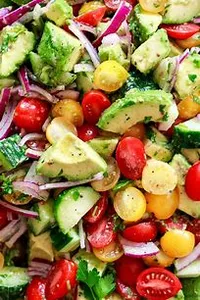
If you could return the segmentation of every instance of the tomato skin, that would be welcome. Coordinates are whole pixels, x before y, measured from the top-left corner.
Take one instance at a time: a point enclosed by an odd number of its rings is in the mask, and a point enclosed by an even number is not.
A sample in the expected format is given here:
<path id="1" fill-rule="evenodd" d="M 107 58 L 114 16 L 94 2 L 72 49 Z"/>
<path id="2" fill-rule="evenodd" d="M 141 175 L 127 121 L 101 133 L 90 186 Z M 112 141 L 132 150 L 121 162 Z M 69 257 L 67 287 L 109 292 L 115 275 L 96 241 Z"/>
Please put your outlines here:
<path id="1" fill-rule="evenodd" d="M 136 288 L 139 294 L 143 297 L 149 298 L 147 299 L 149 300 L 164 300 L 169 298 L 175 296 L 182 287 L 182 285 L 179 279 L 171 272 L 163 268 L 157 267 L 153 267 L 145 270 L 140 274 L 137 280 Z M 155 275 L 156 273 L 156 277 L 155 279 Z M 160 277 L 157 276 L 159 275 Z"/>
<path id="2" fill-rule="evenodd" d="M 166 30 L 169 37 L 177 39 L 186 39 L 190 37 L 194 34 L 200 30 L 200 28 L 198 25 L 190 23 L 185 23 L 187 24 L 175 25 L 162 25 L 162 29 L 163 28 Z"/>
<path id="3" fill-rule="evenodd" d="M 42 126 L 47 118 L 48 117 L 50 108 L 48 103 L 39 99 L 35 98 L 23 98 L 18 104 L 15 110 L 14 118 L 13 120 L 15 124 L 16 125 L 20 128 L 24 128 L 26 132 L 41 132 L 42 128 Z"/>
<path id="4" fill-rule="evenodd" d="M 76 264 L 72 261 L 64 259 L 61 259 L 56 262 L 55 263 L 50 270 L 47 276 L 47 280 L 45 292 L 45 297 L 46 295 L 47 300 L 56 300 L 67 295 L 76 284 L 76 278 L 77 268 Z"/>
<path id="5" fill-rule="evenodd" d="M 29 300 L 44 300 L 45 298 L 45 293 L 46 279 L 38 277 L 34 277 L 29 284 L 26 290 L 26 299 Z"/>
<path id="6" fill-rule="evenodd" d="M 85 142 L 90 140 L 96 137 L 97 135 L 98 137 L 98 128 L 95 126 L 90 124 L 86 124 L 86 123 L 81 126 L 82 127 L 77 128 L 78 136 L 79 138 Z"/>
<path id="7" fill-rule="evenodd" d="M 157 224 L 159 233 L 162 234 L 163 234 L 170 230 L 175 229 L 185 230 L 187 227 L 188 221 L 189 221 L 186 217 L 180 216 L 176 216 L 176 215 L 164 220 L 157 220 Z"/>
<path id="8" fill-rule="evenodd" d="M 121 0 L 104 0 L 104 2 L 108 9 L 109 7 L 109 9 L 114 11 L 117 10 L 120 4 Z M 128 2 L 133 6 L 135 6 L 137 2 L 136 0 L 127 0 L 127 2 Z"/>
<path id="9" fill-rule="evenodd" d="M 131 241 L 136 242 L 147 242 L 151 241 L 155 239 L 157 235 L 157 228 L 154 222 L 150 221 L 144 221 L 146 222 L 139 223 L 126 228 L 122 233 L 123 237 Z"/>
<path id="10" fill-rule="evenodd" d="M 106 246 L 112 242 L 116 237 L 116 233 L 114 231 L 114 225 L 113 220 L 112 218 L 104 217 L 99 221 L 94 224 L 90 224 L 88 228 L 87 229 L 88 234 L 87 237 L 92 247 L 97 248 L 102 248 Z"/>
<path id="11" fill-rule="evenodd" d="M 100 91 L 96 90 L 92 90 L 91 92 L 85 93 L 82 101 L 82 105 L 84 117 L 86 121 L 90 124 L 95 124 L 97 123 L 102 112 L 111 105 L 111 103 L 104 93 Z"/>
<path id="12" fill-rule="evenodd" d="M 106 7 L 100 7 L 94 10 L 83 14 L 75 18 L 76 21 L 82 23 L 84 23 L 91 26 L 97 26 L 98 23 L 101 22 L 101 21 L 104 16 L 106 11 Z"/>
<path id="13" fill-rule="evenodd" d="M 146 164 L 146 159 L 145 155 L 144 146 L 142 142 L 138 139 L 133 137 L 127 137 L 123 139 L 119 142 L 119 143 L 116 150 L 116 159 L 121 172 L 126 178 L 134 180 L 139 179 L 141 178 L 143 169 Z"/>
<path id="14" fill-rule="evenodd" d="M 8 211 L 3 207 L 1 207 L 0 210 L 0 229 L 1 229 L 7 225 L 9 223 L 7 213 Z"/>
<path id="15" fill-rule="evenodd" d="M 108 196 L 106 192 L 104 192 L 101 197 L 94 206 L 89 211 L 83 218 L 86 222 L 91 223 L 95 223 L 102 219 L 102 218 L 104 215 L 108 206 Z"/>
<path id="16" fill-rule="evenodd" d="M 187 229 L 187 230 L 193 233 L 195 237 L 195 244 L 196 246 L 199 242 L 200 244 L 200 219 L 194 219 L 188 224 Z"/>
<path id="17" fill-rule="evenodd" d="M 124 284 L 118 279 L 116 281 L 116 291 L 124 298 L 122 299 L 129 300 L 140 300 L 141 298 L 138 294 L 135 288 L 136 287 L 131 287 L 127 286 Z"/>
<path id="18" fill-rule="evenodd" d="M 128 286 L 135 286 L 137 279 L 139 275 L 146 267 L 142 259 L 138 258 L 129 257 L 124 255 L 119 260 L 115 262 L 115 267 L 117 274 L 118 279 L 124 284 Z"/>
<path id="19" fill-rule="evenodd" d="M 200 188 L 199 190 L 200 182 L 200 161 L 196 163 L 191 167 L 190 167 L 187 173 L 185 181 L 185 189 L 187 194 L 192 200 L 196 201 L 200 201 Z"/>

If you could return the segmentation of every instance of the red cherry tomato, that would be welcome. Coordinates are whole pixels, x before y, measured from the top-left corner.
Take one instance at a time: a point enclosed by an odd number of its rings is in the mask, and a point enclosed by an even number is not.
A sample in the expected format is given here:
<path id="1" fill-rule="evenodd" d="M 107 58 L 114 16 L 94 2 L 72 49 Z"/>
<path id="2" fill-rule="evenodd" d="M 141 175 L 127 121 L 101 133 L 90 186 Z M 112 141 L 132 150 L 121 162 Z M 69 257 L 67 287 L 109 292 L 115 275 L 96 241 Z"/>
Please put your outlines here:
<path id="1" fill-rule="evenodd" d="M 108 206 L 108 196 L 106 192 L 104 192 L 101 197 L 95 205 L 91 208 L 87 214 L 83 217 L 86 222 L 91 223 L 95 223 L 101 219 L 104 215 Z"/>
<path id="2" fill-rule="evenodd" d="M 138 294 L 135 288 L 136 287 L 130 287 L 125 285 L 118 279 L 117 278 L 116 285 L 116 290 L 119 294 L 119 295 L 123 297 L 123 299 L 128 300 L 140 300 L 141 298 Z"/>
<path id="3" fill-rule="evenodd" d="M 121 2 L 121 0 L 104 0 L 105 5 L 111 10 L 115 10 L 113 11 L 117 10 Z M 132 6 L 136 5 L 137 1 L 135 0 L 126 0 L 126 2 L 129 2 Z"/>
<path id="4" fill-rule="evenodd" d="M 99 118 L 103 111 L 111 105 L 111 103 L 104 93 L 100 92 L 102 91 L 95 90 L 93 90 L 83 95 L 82 105 L 84 117 L 86 121 L 90 124 L 95 124 L 98 122 Z"/>
<path id="5" fill-rule="evenodd" d="M 46 295 L 47 300 L 56 300 L 66 295 L 75 287 L 76 283 L 76 278 L 77 268 L 76 264 L 72 261 L 64 259 L 60 259 L 53 265 L 48 274 L 45 292 L 45 297 Z"/>
<path id="6" fill-rule="evenodd" d="M 146 160 L 144 146 L 142 142 L 137 138 L 133 137 L 126 137 L 120 141 L 117 147 L 116 152 L 116 159 L 121 172 L 126 178 L 134 180 L 139 179 L 141 178 L 143 169 L 146 163 Z"/>
<path id="7" fill-rule="evenodd" d="M 151 241 L 155 239 L 157 235 L 157 228 L 154 222 L 150 221 L 144 221 L 144 222 L 136 224 L 126 228 L 122 233 L 123 237 L 124 237 L 129 240 L 135 242 L 147 242 Z"/>
<path id="8" fill-rule="evenodd" d="M 185 189 L 187 194 L 192 200 L 196 201 L 200 201 L 200 165 L 200 161 L 199 161 L 196 163 L 191 167 L 189 169 L 186 176 L 185 183 Z"/>
<path id="9" fill-rule="evenodd" d="M 200 29 L 200 28 L 198 25 L 190 23 L 187 23 L 178 25 L 177 24 L 173 25 L 162 25 L 162 29 L 163 28 L 166 30 L 169 37 L 177 39 L 186 39 L 190 37 L 194 34 L 198 32 Z"/>
<path id="10" fill-rule="evenodd" d="M 101 22 L 101 21 L 104 16 L 106 11 L 106 7 L 100 7 L 94 10 L 83 14 L 75 18 L 75 20 L 79 22 L 84 23 L 91 26 L 97 26 L 98 23 Z"/>
<path id="11" fill-rule="evenodd" d="M 187 229 L 188 231 L 192 232 L 195 236 L 195 244 L 198 245 L 196 244 L 200 243 L 200 219 L 194 219 L 188 224 Z"/>
<path id="12" fill-rule="evenodd" d="M 7 214 L 8 212 L 5 208 L 1 207 L 0 210 L 0 229 L 1 229 L 6 226 L 9 222 L 8 220 L 8 216 Z"/>
<path id="13" fill-rule="evenodd" d="M 72 6 L 73 11 L 73 15 L 76 16 L 78 16 L 78 13 L 82 5 L 82 3 L 80 4 L 76 4 Z"/>
<path id="14" fill-rule="evenodd" d="M 124 284 L 128 286 L 135 286 L 136 282 L 137 282 L 137 278 L 139 275 L 146 267 L 142 259 L 138 258 L 135 258 L 126 256 L 122 256 L 119 260 L 116 261 L 115 266 L 115 267 L 117 274 L 118 279 Z"/>
<path id="15" fill-rule="evenodd" d="M 20 128 L 22 128 L 26 130 L 24 131 L 31 132 L 39 132 L 42 130 L 42 126 L 47 118 L 49 114 L 49 110 L 50 108 L 48 103 L 39 99 L 35 98 L 23 98 L 18 104 L 15 110 L 14 118 L 13 120 L 15 124 L 16 125 Z"/>
<path id="16" fill-rule="evenodd" d="M 137 280 L 136 288 L 138 292 L 141 296 L 146 298 L 149 300 L 164 300 L 169 298 L 175 296 L 182 287 L 180 280 L 171 272 L 163 268 L 156 267 L 152 267 L 145 270 L 140 274 Z"/>
<path id="17" fill-rule="evenodd" d="M 45 293 L 46 279 L 38 277 L 34 277 L 28 286 L 26 290 L 26 299 L 29 300 L 44 300 L 45 298 Z"/>
<path id="18" fill-rule="evenodd" d="M 173 229 L 177 229 L 184 230 L 187 228 L 187 225 L 189 221 L 186 217 L 182 216 L 178 216 L 176 215 L 164 220 L 157 220 L 157 224 L 158 230 L 162 235 L 168 231 Z"/>
<path id="19" fill-rule="evenodd" d="M 79 138 L 85 142 L 90 140 L 96 137 L 97 135 L 98 137 L 98 128 L 95 126 L 90 124 L 86 124 L 86 123 L 81 126 L 82 127 L 77 128 L 78 136 Z"/>
<path id="20" fill-rule="evenodd" d="M 113 220 L 114 219 L 105 217 L 104 218 L 94 224 L 90 224 L 87 230 L 88 234 L 87 237 L 92 247 L 97 248 L 102 248 L 106 246 L 112 242 L 116 237 L 116 234 L 113 229 L 114 229 L 114 225 Z"/>

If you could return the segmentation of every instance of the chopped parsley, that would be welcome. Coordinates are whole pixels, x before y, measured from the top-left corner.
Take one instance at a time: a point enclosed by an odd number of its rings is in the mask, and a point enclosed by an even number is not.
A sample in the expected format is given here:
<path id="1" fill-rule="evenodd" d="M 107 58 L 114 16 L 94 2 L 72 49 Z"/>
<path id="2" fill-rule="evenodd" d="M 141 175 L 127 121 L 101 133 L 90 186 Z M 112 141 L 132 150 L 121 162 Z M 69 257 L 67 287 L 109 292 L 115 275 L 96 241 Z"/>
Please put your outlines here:
<path id="1" fill-rule="evenodd" d="M 195 74 L 188 74 L 188 77 L 190 81 L 194 83 L 197 77 L 197 75 Z"/>

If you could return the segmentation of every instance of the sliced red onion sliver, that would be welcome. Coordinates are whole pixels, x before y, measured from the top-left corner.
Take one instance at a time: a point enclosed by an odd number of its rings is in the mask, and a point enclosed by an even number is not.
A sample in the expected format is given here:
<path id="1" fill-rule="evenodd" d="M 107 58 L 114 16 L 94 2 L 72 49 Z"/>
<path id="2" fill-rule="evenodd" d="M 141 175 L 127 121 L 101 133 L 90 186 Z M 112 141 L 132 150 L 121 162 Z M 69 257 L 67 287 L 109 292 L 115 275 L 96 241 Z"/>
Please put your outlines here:
<path id="1" fill-rule="evenodd" d="M 43 139 L 45 138 L 44 134 L 34 133 L 31 133 L 27 134 L 23 137 L 19 143 L 19 146 L 21 146 L 25 145 L 27 141 L 32 140 L 38 140 Z"/>
<path id="2" fill-rule="evenodd" d="M 32 197 L 40 200 L 45 201 L 48 199 L 49 195 L 50 194 L 46 191 L 41 192 L 38 185 L 32 182 L 24 181 L 16 181 L 12 183 L 15 190 L 17 190 Z"/>
<path id="3" fill-rule="evenodd" d="M 200 17 L 195 18 L 193 19 L 193 23 L 198 24 L 200 24 Z"/>
<path id="4" fill-rule="evenodd" d="M 46 130 L 51 121 L 51 117 L 49 116 L 45 121 L 43 125 L 42 126 L 42 131 L 45 132 L 46 132 Z"/>
<path id="5" fill-rule="evenodd" d="M 27 71 L 25 66 L 22 66 L 18 72 L 18 76 L 21 83 L 24 91 L 26 95 L 30 90 L 30 85 Z"/>
<path id="6" fill-rule="evenodd" d="M 141 257 L 150 256 L 158 253 L 159 252 L 159 248 L 152 242 L 142 243 L 137 243 L 129 241 L 120 236 L 119 240 L 121 244 L 124 251 L 124 253 L 126 256 L 137 257 Z"/>
<path id="7" fill-rule="evenodd" d="M 0 122 L 0 140 L 6 138 L 8 135 L 10 131 L 10 128 L 12 123 L 15 110 L 16 105 L 16 101 L 11 101 L 13 102 L 7 103 L 4 113 Z"/>
<path id="8" fill-rule="evenodd" d="M 11 5 L 10 7 L 4 7 L 0 9 L 0 18 L 1 18 L 9 13 L 12 9 Z"/>
<path id="9" fill-rule="evenodd" d="M 102 45 L 108 46 L 113 45 L 117 45 L 115 44 L 121 43 L 121 42 L 120 38 L 117 33 L 112 33 L 110 34 L 109 34 L 103 37 L 102 41 Z"/>
<path id="10" fill-rule="evenodd" d="M 55 88 L 50 89 L 49 92 L 51 94 L 55 94 L 59 92 L 60 91 L 66 90 L 65 89 L 65 85 L 62 85 L 58 86 Z"/>
<path id="11" fill-rule="evenodd" d="M 8 248 L 11 248 L 18 239 L 26 232 L 28 228 L 26 223 L 22 218 L 19 225 L 19 228 L 15 234 L 7 241 L 5 243 Z"/>
<path id="12" fill-rule="evenodd" d="M 1 118 L 5 110 L 5 108 L 10 98 L 11 94 L 11 89 L 9 88 L 3 88 L 1 92 L 0 99 L 0 116 Z"/>
<path id="13" fill-rule="evenodd" d="M 177 271 L 179 271 L 186 267 L 194 261 L 199 257 L 200 257 L 200 243 L 198 243 L 190 254 L 185 257 L 177 259 L 176 259 L 174 264 Z"/>
<path id="14" fill-rule="evenodd" d="M 56 98 L 57 97 L 62 100 L 63 99 L 67 99 L 78 100 L 78 99 L 80 95 L 81 94 L 77 91 L 69 89 L 63 91 L 61 91 L 56 94 Z"/>
<path id="15" fill-rule="evenodd" d="M 51 264 L 50 263 L 34 261 L 31 261 L 29 265 L 29 268 L 35 268 L 49 270 L 51 268 Z"/>
<path id="16" fill-rule="evenodd" d="M 48 180 L 46 177 L 42 176 L 37 174 L 36 170 L 37 162 L 35 162 L 37 161 L 33 162 L 29 169 L 29 170 L 24 178 L 24 181 L 27 182 L 31 182 L 36 184 L 39 185 L 45 184 Z"/>
<path id="17" fill-rule="evenodd" d="M 100 61 L 96 50 L 87 38 L 81 31 L 79 28 L 79 27 L 76 22 L 72 21 L 71 20 L 71 24 L 69 26 L 70 31 L 80 40 L 84 47 L 87 51 L 95 67 L 99 67 L 98 66 L 100 63 Z"/>
<path id="18" fill-rule="evenodd" d="M 121 1 L 119 7 L 115 13 L 115 14 L 111 20 L 110 24 L 93 43 L 94 47 L 98 47 L 101 43 L 102 39 L 109 34 L 116 33 L 119 28 L 124 21 L 126 20 L 132 9 L 132 8 L 131 4 L 125 1 Z"/>
<path id="19" fill-rule="evenodd" d="M 168 110 L 168 120 L 166 121 L 162 121 L 164 122 L 159 123 L 159 130 L 164 131 L 166 131 L 173 125 L 179 114 L 177 106 L 175 101 L 173 100 L 172 104 L 171 105 Z"/>
<path id="20" fill-rule="evenodd" d="M 82 218 L 79 222 L 78 227 L 79 231 L 80 243 L 80 247 L 81 249 L 85 249 L 86 247 L 85 240 L 86 242 L 86 236 L 85 232 L 83 228 L 83 223 Z"/>
<path id="21" fill-rule="evenodd" d="M 190 54 L 190 50 L 188 49 L 186 49 L 179 57 L 179 64 L 181 64 Z"/>
<path id="22" fill-rule="evenodd" d="M 11 238 L 12 235 L 15 234 L 18 229 L 18 225 L 20 221 L 20 219 L 15 219 L 17 220 L 14 220 L 8 223 L 4 228 L 0 230 L 0 242 L 4 242 L 10 238 Z"/>
<path id="23" fill-rule="evenodd" d="M 33 211 L 23 209 L 8 203 L 2 200 L 0 200 L 0 206 L 2 206 L 8 209 L 13 212 L 17 213 L 24 216 L 28 218 L 34 218 L 38 217 L 38 213 Z M 12 220 L 15 221 L 17 220 Z"/>
<path id="24" fill-rule="evenodd" d="M 60 100 L 58 99 L 54 96 L 52 95 L 44 89 L 36 85 L 32 84 L 30 86 L 30 90 L 31 92 L 35 92 L 43 96 L 48 102 L 52 103 L 56 103 Z"/>
<path id="25" fill-rule="evenodd" d="M 94 72 L 94 67 L 90 64 L 84 63 L 86 64 L 82 63 L 79 63 L 81 64 L 76 64 L 74 67 L 74 73 L 85 72 Z"/>
<path id="26" fill-rule="evenodd" d="M 173 88 L 176 80 L 177 75 L 177 71 L 178 71 L 180 65 L 180 61 L 178 57 L 176 57 L 175 65 L 171 80 L 171 82 L 169 87 L 169 91 L 170 93 Z"/>
<path id="27" fill-rule="evenodd" d="M 36 159 L 36 160 L 40 158 L 40 157 L 43 153 L 43 151 L 38 150 L 34 150 L 30 148 L 29 147 L 26 151 L 26 153 L 25 153 L 27 157 L 34 159 Z"/>
<path id="28" fill-rule="evenodd" d="M 88 25 L 81 23 L 80 23 L 77 21 L 76 23 L 80 30 L 83 31 L 91 33 L 94 35 L 96 35 L 97 34 L 96 29 L 95 27 L 92 27 Z"/>

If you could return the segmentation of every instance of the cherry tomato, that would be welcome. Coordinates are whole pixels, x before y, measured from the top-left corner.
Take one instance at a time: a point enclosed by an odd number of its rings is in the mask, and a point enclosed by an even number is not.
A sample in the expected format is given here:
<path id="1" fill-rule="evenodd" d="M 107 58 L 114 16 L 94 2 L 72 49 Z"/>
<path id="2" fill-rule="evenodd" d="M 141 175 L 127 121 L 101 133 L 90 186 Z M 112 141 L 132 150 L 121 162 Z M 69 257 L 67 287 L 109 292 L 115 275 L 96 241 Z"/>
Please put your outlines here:
<path id="1" fill-rule="evenodd" d="M 26 290 L 26 299 L 29 300 L 44 300 L 45 298 L 45 293 L 46 279 L 38 277 L 34 277 L 31 281 Z"/>
<path id="2" fill-rule="evenodd" d="M 1 229 L 7 225 L 9 221 L 8 222 L 8 218 L 7 214 L 8 212 L 4 207 L 0 207 L 0 229 Z"/>
<path id="3" fill-rule="evenodd" d="M 36 98 L 23 98 L 18 104 L 15 110 L 14 118 L 13 120 L 15 124 L 16 125 L 20 128 L 24 128 L 26 132 L 39 132 L 42 130 L 42 126 L 47 118 L 49 114 L 49 104 L 46 102 Z"/>
<path id="4" fill-rule="evenodd" d="M 172 229 L 177 229 L 184 230 L 188 227 L 187 226 L 189 220 L 185 217 L 177 215 L 173 215 L 173 216 L 167 219 L 163 220 L 157 220 L 158 231 L 162 234 L 163 234 Z"/>
<path id="5" fill-rule="evenodd" d="M 122 138 L 129 137 L 134 137 L 139 139 L 142 140 L 145 138 L 145 127 L 143 123 L 139 123 L 137 124 L 136 124 L 131 127 L 126 131 L 122 137 Z"/>
<path id="6" fill-rule="evenodd" d="M 196 244 L 200 243 L 200 219 L 194 219 L 188 224 L 187 229 L 188 231 L 192 232 L 195 236 L 195 244 L 198 245 Z"/>
<path id="7" fill-rule="evenodd" d="M 83 95 L 82 105 L 84 117 L 86 121 L 90 124 L 95 124 L 97 123 L 102 112 L 112 104 L 103 92 L 97 90 L 93 90 Z"/>
<path id="8" fill-rule="evenodd" d="M 177 45 L 184 49 L 188 48 L 191 49 L 193 47 L 199 47 L 200 45 L 200 32 L 196 33 L 189 38 L 188 39 L 180 40 L 176 40 Z"/>
<path id="9" fill-rule="evenodd" d="M 75 287 L 76 283 L 76 278 L 77 268 L 76 264 L 72 261 L 64 259 L 57 260 L 50 270 L 47 276 L 47 280 L 45 292 L 45 295 L 48 300 L 56 300 L 66 295 Z"/>
<path id="10" fill-rule="evenodd" d="M 85 142 L 90 140 L 96 137 L 97 135 L 98 137 L 98 128 L 95 126 L 90 124 L 86 124 L 86 123 L 84 124 L 80 127 L 77 129 L 78 133 L 78 137 Z"/>
<path id="11" fill-rule="evenodd" d="M 140 300 L 141 298 L 138 294 L 135 288 L 136 287 L 130 287 L 124 284 L 118 279 L 117 278 L 116 285 L 116 291 L 124 298 L 122 299 L 129 300 Z"/>
<path id="12" fill-rule="evenodd" d="M 124 284 L 130 286 L 134 286 L 136 283 L 139 275 L 146 267 L 142 259 L 138 258 L 135 258 L 126 256 L 122 256 L 120 259 L 115 262 L 115 267 L 117 274 L 118 279 Z"/>
<path id="13" fill-rule="evenodd" d="M 91 26 L 97 26 L 98 23 L 101 22 L 101 21 L 104 16 L 106 11 L 106 7 L 104 6 L 103 6 L 91 11 L 87 12 L 75 18 L 76 21 L 82 23 L 84 23 Z"/>
<path id="14" fill-rule="evenodd" d="M 93 207 L 89 210 L 87 214 L 83 217 L 86 222 L 90 223 L 94 223 L 100 220 L 104 215 L 108 206 L 108 196 L 106 192 L 104 192 L 101 197 Z"/>
<path id="15" fill-rule="evenodd" d="M 200 201 L 200 165 L 200 161 L 196 163 L 191 167 L 190 167 L 187 173 L 185 181 L 185 189 L 188 196 L 189 197 L 193 200 L 196 201 Z"/>
<path id="16" fill-rule="evenodd" d="M 172 38 L 179 39 L 183 40 L 188 38 L 192 36 L 193 34 L 197 33 L 200 29 L 200 28 L 198 25 L 190 23 L 184 23 L 186 24 L 174 25 L 162 25 L 162 29 L 163 27 L 167 32 L 168 36 Z"/>
<path id="17" fill-rule="evenodd" d="M 104 217 L 104 218 L 94 224 L 90 224 L 88 230 L 88 235 L 87 237 L 92 247 L 97 248 L 102 248 L 106 246 L 112 242 L 115 238 L 116 237 L 116 233 L 114 231 L 114 224 L 112 218 L 110 218 Z"/>
<path id="18" fill-rule="evenodd" d="M 139 276 L 137 282 L 136 288 L 139 294 L 143 297 L 148 298 L 148 300 L 164 300 L 169 298 L 175 296 L 182 287 L 180 280 L 171 272 L 163 268 L 154 267 L 144 270 Z"/>
<path id="19" fill-rule="evenodd" d="M 157 228 L 154 222 L 152 221 L 146 221 L 139 223 L 126 228 L 123 232 L 122 235 L 127 239 L 134 242 L 147 242 L 151 241 L 155 239 L 157 235 Z"/>
<path id="20" fill-rule="evenodd" d="M 148 12 L 155 13 L 157 13 L 163 11 L 167 0 L 139 0 L 139 3 L 144 10 Z"/>
<path id="21" fill-rule="evenodd" d="M 123 250 L 119 242 L 115 240 L 106 246 L 102 248 L 93 248 L 93 252 L 96 257 L 100 260 L 106 262 L 113 262 L 119 259 L 123 254 Z"/>
<path id="22" fill-rule="evenodd" d="M 196 103 L 198 102 L 193 101 L 193 97 L 189 96 L 179 102 L 178 106 L 179 116 L 181 119 L 186 120 L 195 117 L 199 112 L 200 114 L 200 104 Z"/>
<path id="23" fill-rule="evenodd" d="M 119 143 L 116 150 L 116 159 L 119 166 L 121 172 L 126 178 L 134 180 L 139 179 L 141 178 L 143 169 L 146 163 L 146 160 L 144 146 L 142 142 L 138 139 L 133 137 L 127 137 L 123 139 L 119 142 Z"/>
<path id="24" fill-rule="evenodd" d="M 151 256 L 144 257 L 143 259 L 146 265 L 151 266 L 167 267 L 171 266 L 175 259 L 175 258 L 170 257 L 167 255 L 161 250 L 156 254 Z"/>
<path id="25" fill-rule="evenodd" d="M 121 2 L 121 0 L 104 0 L 105 5 L 111 10 L 115 10 L 113 11 L 117 10 Z M 129 0 L 125 1 L 128 2 L 133 6 L 135 5 L 137 1 L 135 0 Z"/>

